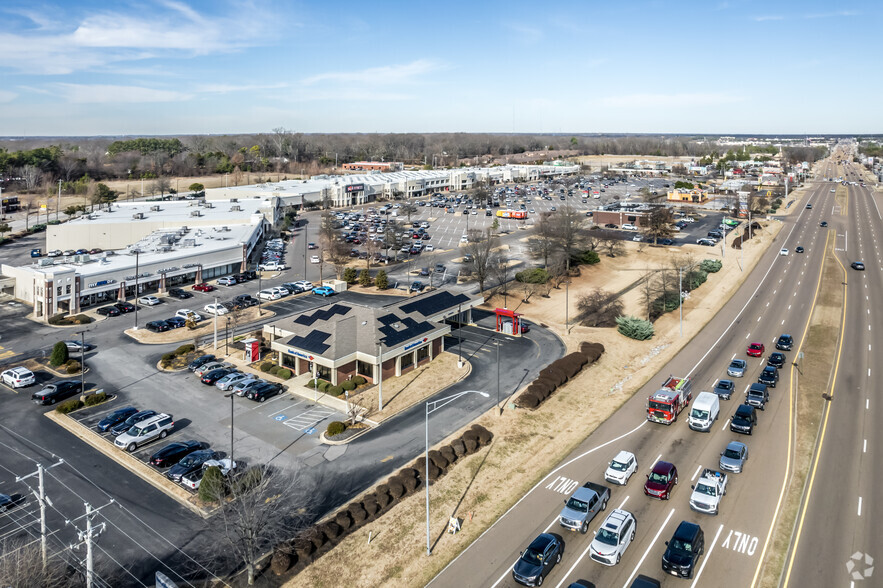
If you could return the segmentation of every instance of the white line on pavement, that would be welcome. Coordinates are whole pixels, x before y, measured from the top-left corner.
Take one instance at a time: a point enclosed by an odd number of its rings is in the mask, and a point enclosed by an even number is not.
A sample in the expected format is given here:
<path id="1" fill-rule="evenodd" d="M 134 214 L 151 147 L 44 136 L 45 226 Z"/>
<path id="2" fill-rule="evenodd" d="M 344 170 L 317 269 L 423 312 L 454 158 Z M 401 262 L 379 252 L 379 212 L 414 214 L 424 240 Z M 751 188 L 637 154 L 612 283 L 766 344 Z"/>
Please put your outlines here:
<path id="1" fill-rule="evenodd" d="M 650 544 L 645 551 L 643 555 L 622 588 L 628 588 L 637 572 L 649 553 L 651 549 L 653 549 L 660 535 L 675 512 L 675 508 L 672 508 L 669 514 L 657 532 Z"/>
<path id="2" fill-rule="evenodd" d="M 860 495 L 858 498 L 858 506 L 857 513 L 859 517 L 861 516 L 862 504 L 862 498 Z"/>
<path id="3" fill-rule="evenodd" d="M 691 482 L 695 480 L 695 479 L 698 475 L 702 469 L 702 465 L 699 465 L 696 471 L 691 478 Z"/>
<path id="4" fill-rule="evenodd" d="M 697 573 L 690 588 L 695 588 L 703 571 L 705 566 L 710 558 L 712 552 L 716 544 L 721 532 L 723 528 L 723 525 L 720 525 L 718 530 L 710 547 L 707 552 L 704 556 L 704 560 Z"/>
<path id="5" fill-rule="evenodd" d="M 724 431 L 729 426 L 730 420 L 729 418 L 728 418 L 721 430 Z"/>

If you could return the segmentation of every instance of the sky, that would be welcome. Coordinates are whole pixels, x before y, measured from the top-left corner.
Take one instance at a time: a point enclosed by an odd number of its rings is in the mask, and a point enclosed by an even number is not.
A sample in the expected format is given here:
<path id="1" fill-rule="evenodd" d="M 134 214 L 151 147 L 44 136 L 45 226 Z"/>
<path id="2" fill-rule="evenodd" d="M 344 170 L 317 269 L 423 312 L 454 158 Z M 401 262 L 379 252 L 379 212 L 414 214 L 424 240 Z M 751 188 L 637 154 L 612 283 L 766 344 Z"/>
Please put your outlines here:
<path id="1" fill-rule="evenodd" d="M 410 1 L 127 0 L 4 0 L 0 5 L 0 136 L 180 135 L 270 132 L 280 127 L 297 132 L 705 133 L 710 134 L 874 134 L 883 132 L 882 81 L 878 38 L 883 22 L 883 3 L 870 1 L 598 1 Z"/>

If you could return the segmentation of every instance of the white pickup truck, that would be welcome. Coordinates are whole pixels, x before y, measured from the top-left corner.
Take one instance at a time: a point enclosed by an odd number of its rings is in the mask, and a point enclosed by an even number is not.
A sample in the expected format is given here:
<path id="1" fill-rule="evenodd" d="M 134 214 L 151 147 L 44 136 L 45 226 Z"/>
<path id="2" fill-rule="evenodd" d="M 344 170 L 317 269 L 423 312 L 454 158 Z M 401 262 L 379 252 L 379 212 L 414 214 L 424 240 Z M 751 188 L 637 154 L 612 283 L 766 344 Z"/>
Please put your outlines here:
<path id="1" fill-rule="evenodd" d="M 703 471 L 696 484 L 691 487 L 693 491 L 690 498 L 690 505 L 691 509 L 708 514 L 717 515 L 719 511 L 719 507 L 722 497 L 726 494 L 727 478 L 727 474 L 706 467 Z"/>

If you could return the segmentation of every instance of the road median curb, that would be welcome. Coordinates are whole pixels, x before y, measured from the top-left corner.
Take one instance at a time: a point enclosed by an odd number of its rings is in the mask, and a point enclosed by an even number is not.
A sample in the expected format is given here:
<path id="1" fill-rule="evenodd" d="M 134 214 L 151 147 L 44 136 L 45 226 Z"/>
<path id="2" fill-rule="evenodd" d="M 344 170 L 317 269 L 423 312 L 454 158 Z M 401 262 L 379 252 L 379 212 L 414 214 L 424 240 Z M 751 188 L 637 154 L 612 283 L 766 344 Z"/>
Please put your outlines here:
<path id="1" fill-rule="evenodd" d="M 54 410 L 50 410 L 43 415 L 48 418 L 110 459 L 146 481 L 202 518 L 208 518 L 209 514 L 190 501 L 191 495 L 182 488 L 176 487 L 163 476 L 127 453 L 123 453 L 118 449 L 74 419 L 58 413 Z"/>

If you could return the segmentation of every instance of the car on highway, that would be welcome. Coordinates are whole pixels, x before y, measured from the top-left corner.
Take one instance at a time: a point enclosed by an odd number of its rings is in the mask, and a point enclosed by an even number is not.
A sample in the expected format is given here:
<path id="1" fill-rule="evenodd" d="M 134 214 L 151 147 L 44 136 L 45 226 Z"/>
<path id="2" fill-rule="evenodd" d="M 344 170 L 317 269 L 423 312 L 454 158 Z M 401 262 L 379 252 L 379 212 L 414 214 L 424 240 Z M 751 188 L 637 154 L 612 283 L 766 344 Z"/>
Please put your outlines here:
<path id="1" fill-rule="evenodd" d="M 45 385 L 41 390 L 32 394 L 32 401 L 40 405 L 50 405 L 74 395 L 81 390 L 81 382 L 77 380 L 65 380 Z"/>
<path id="2" fill-rule="evenodd" d="M 789 254 L 789 250 L 786 248 L 781 248 L 779 254 L 781 256 L 788 256 Z"/>
<path id="3" fill-rule="evenodd" d="M 312 255 L 310 258 L 310 263 L 316 264 L 320 263 L 320 257 L 317 255 Z"/>
<path id="4" fill-rule="evenodd" d="M 188 364 L 188 370 L 193 371 L 206 364 L 212 362 L 216 361 L 216 357 L 212 354 L 207 354 L 199 357 L 194 360 Z"/>
<path id="5" fill-rule="evenodd" d="M 200 378 L 201 382 L 206 385 L 214 385 L 221 379 L 229 374 L 236 373 L 233 368 L 225 367 L 219 367 L 205 372 Z"/>
<path id="6" fill-rule="evenodd" d="M 335 294 L 335 292 L 333 288 L 326 286 L 319 286 L 321 287 L 316 287 L 312 289 L 312 293 L 318 295 L 325 297 L 331 296 Z"/>
<path id="7" fill-rule="evenodd" d="M 186 455 L 166 472 L 166 477 L 175 482 L 179 482 L 183 476 L 200 469 L 204 463 L 210 460 L 215 460 L 220 459 L 220 454 L 214 450 L 208 449 L 201 449 L 192 452 Z"/>
<path id="8" fill-rule="evenodd" d="M 115 410 L 100 420 L 96 427 L 99 432 L 106 432 L 111 428 L 119 424 L 135 414 L 139 413 L 138 408 L 131 406 Z"/>
<path id="9" fill-rule="evenodd" d="M 821 221 L 820 223 L 820 227 L 828 227 L 828 223 L 825 221 Z"/>
<path id="10" fill-rule="evenodd" d="M 812 203 L 807 203 L 806 205 L 806 209 L 812 209 L 813 207 Z"/>
<path id="11" fill-rule="evenodd" d="M 184 457 L 195 451 L 205 448 L 203 443 L 195 440 L 189 440 L 170 443 L 166 445 L 154 453 L 148 458 L 147 463 L 158 468 L 165 468 L 173 466 L 177 463 Z"/>
<path id="12" fill-rule="evenodd" d="M 125 448 L 129 453 L 133 452 L 140 446 L 156 440 L 165 438 L 174 427 L 174 421 L 172 416 L 167 414 L 158 414 L 142 421 L 134 425 L 129 429 L 114 439 L 114 445 L 121 448 Z"/>
<path id="13" fill-rule="evenodd" d="M 748 458 L 748 447 L 744 443 L 737 441 L 730 441 L 725 448 L 720 457 L 719 466 L 722 470 L 734 473 L 741 473 Z"/>
<path id="14" fill-rule="evenodd" d="M 139 298 L 138 298 L 137 302 L 146 306 L 151 306 L 160 304 L 162 301 L 158 297 L 154 296 L 144 296 Z"/>
<path id="15" fill-rule="evenodd" d="M 628 451 L 622 450 L 610 461 L 604 476 L 606 480 L 612 483 L 625 486 L 631 477 L 636 471 L 638 466 L 636 458 L 634 454 Z"/>
<path id="16" fill-rule="evenodd" d="M 178 288 L 173 288 L 168 291 L 168 295 L 178 299 L 188 299 L 193 297 L 192 293 L 182 289 Z"/>
<path id="17" fill-rule="evenodd" d="M 117 307 L 112 305 L 107 305 L 109 306 L 104 306 L 97 309 L 97 314 L 110 317 L 119 316 L 121 313 Z"/>
<path id="18" fill-rule="evenodd" d="M 767 361 L 767 366 L 773 366 L 777 368 L 782 368 L 786 361 L 786 357 L 784 353 L 779 352 L 771 353 Z"/>
<path id="19" fill-rule="evenodd" d="M 733 416 L 730 421 L 730 431 L 738 433 L 752 435 L 754 426 L 757 424 L 757 417 L 755 407 L 748 404 L 740 404 L 737 408 Z"/>
<path id="20" fill-rule="evenodd" d="M 204 306 L 203 310 L 208 314 L 219 316 L 223 315 L 228 313 L 229 311 L 223 304 L 219 303 L 212 303 Z"/>
<path id="21" fill-rule="evenodd" d="M 215 382 L 215 386 L 219 389 L 225 391 L 231 390 L 236 384 L 245 380 L 248 380 L 252 378 L 250 375 L 237 372 L 233 372 L 224 376 Z"/>
<path id="22" fill-rule="evenodd" d="M 229 286 L 235 285 L 238 283 L 235 277 L 230 276 L 226 276 L 218 279 L 216 283 L 218 285 Z"/>
<path id="23" fill-rule="evenodd" d="M 266 384 L 249 389 L 246 394 L 246 398 L 258 402 L 264 402 L 269 398 L 282 392 L 282 386 L 277 383 L 264 383 Z"/>
<path id="24" fill-rule="evenodd" d="M 34 384 L 36 381 L 34 373 L 22 366 L 18 366 L 4 371 L 0 375 L 0 379 L 5 384 L 13 389 L 28 386 Z"/>
<path id="25" fill-rule="evenodd" d="M 166 321 L 162 320 L 156 320 L 145 323 L 146 328 L 150 331 L 159 333 L 168 331 L 172 328 Z"/>
<path id="26" fill-rule="evenodd" d="M 727 369 L 727 374 L 732 377 L 743 377 L 747 366 L 747 362 L 742 359 L 733 359 L 729 365 Z"/>
<path id="27" fill-rule="evenodd" d="M 662 570 L 669 574 L 689 579 L 693 577 L 699 558 L 704 553 L 704 533 L 699 525 L 686 521 L 682 521 L 675 531 L 670 541 L 666 541 L 666 549 L 662 557 Z"/>
<path id="28" fill-rule="evenodd" d="M 655 463 L 651 471 L 647 476 L 647 480 L 644 485 L 644 494 L 650 497 L 659 499 L 668 500 L 674 487 L 678 482 L 678 474 L 676 466 L 674 464 L 660 460 Z"/>
<path id="29" fill-rule="evenodd" d="M 318 246 L 314 243 L 310 242 L 312 243 L 308 243 L 308 249 L 310 250 L 314 250 L 318 248 Z"/>
<path id="30" fill-rule="evenodd" d="M 203 292 L 210 292 L 216 289 L 213 285 L 206 283 L 200 283 L 192 286 L 192 290 Z"/>
<path id="31" fill-rule="evenodd" d="M 860 271 L 864 271 L 865 269 L 865 264 L 860 261 L 856 261 L 851 263 L 851 268 Z"/>
<path id="32" fill-rule="evenodd" d="M 590 555 L 591 559 L 604 565 L 612 566 L 619 563 L 622 556 L 635 538 L 636 530 L 636 520 L 631 512 L 621 509 L 616 509 L 609 514 L 596 533 L 594 539 L 590 545 Z"/>
<path id="33" fill-rule="evenodd" d="M 713 392 L 721 398 L 725 400 L 729 400 L 735 388 L 735 384 L 732 380 L 724 379 L 720 379 L 714 387 Z"/>
<path id="34" fill-rule="evenodd" d="M 111 435 L 115 437 L 126 432 L 131 427 L 157 414 L 156 410 L 144 410 L 135 413 L 117 424 L 110 427 L 108 431 Z"/>
<path id="35" fill-rule="evenodd" d="M 795 250 L 796 253 L 804 253 L 804 247 L 800 246 L 797 246 Z"/>
<path id="36" fill-rule="evenodd" d="M 520 556 L 513 567 L 512 574 L 513 578 L 517 583 L 527 586 L 538 586 L 542 585 L 544 578 L 549 574 L 556 564 L 560 562 L 564 547 L 563 541 L 554 535 L 547 533 L 542 533 L 533 540 L 525 550 L 521 552 Z"/>
<path id="37" fill-rule="evenodd" d="M 760 357 L 764 355 L 765 351 L 765 346 L 763 343 L 753 342 L 748 345 L 746 352 L 748 356 L 755 357 Z"/>
<path id="38" fill-rule="evenodd" d="M 788 351 L 792 349 L 793 343 L 793 339 L 792 335 L 788 334 L 781 334 L 778 339 L 775 346 L 777 350 Z"/>
<path id="39" fill-rule="evenodd" d="M 746 397 L 745 404 L 751 405 L 760 410 L 765 410 L 765 405 L 769 400 L 768 384 L 765 382 L 760 382 L 752 383 L 746 391 Z M 771 367 L 768 369 L 776 369 Z"/>

